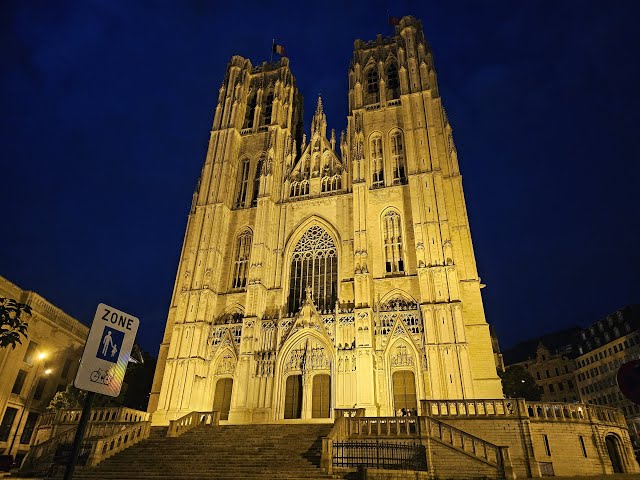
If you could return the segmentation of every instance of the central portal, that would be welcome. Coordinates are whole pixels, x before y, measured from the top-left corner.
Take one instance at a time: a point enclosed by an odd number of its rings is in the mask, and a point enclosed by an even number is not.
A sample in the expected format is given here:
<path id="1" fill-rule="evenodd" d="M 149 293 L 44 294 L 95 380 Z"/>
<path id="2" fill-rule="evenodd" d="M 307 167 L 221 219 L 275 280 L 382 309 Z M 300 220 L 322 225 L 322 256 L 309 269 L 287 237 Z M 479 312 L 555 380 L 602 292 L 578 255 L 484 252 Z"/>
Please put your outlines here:
<path id="1" fill-rule="evenodd" d="M 287 377 L 286 383 L 285 398 L 284 419 L 298 419 L 302 418 L 302 375 L 291 375 Z"/>

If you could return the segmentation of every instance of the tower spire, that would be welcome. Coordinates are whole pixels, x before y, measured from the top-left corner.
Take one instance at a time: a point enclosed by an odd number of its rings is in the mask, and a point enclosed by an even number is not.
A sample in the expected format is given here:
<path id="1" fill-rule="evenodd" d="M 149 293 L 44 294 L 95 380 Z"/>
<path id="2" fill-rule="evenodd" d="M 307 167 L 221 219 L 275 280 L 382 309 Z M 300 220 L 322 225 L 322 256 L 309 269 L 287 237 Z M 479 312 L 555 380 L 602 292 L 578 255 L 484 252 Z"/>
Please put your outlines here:
<path id="1" fill-rule="evenodd" d="M 319 94 L 316 110 L 312 121 L 311 132 L 311 137 L 313 138 L 317 132 L 318 133 L 326 138 L 326 129 L 327 127 L 326 116 L 323 111 L 323 106 L 321 97 Z"/>

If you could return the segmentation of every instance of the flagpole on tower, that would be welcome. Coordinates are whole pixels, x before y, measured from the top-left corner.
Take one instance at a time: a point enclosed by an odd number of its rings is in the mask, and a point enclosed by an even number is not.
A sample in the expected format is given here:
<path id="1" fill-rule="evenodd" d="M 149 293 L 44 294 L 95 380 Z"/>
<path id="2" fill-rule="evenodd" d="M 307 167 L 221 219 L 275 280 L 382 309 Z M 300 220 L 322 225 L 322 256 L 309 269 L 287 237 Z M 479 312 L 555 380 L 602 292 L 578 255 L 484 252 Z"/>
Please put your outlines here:
<path id="1" fill-rule="evenodd" d="M 270 59 L 270 63 L 274 62 L 273 61 L 273 55 L 275 47 L 275 39 L 272 39 L 272 46 Z"/>

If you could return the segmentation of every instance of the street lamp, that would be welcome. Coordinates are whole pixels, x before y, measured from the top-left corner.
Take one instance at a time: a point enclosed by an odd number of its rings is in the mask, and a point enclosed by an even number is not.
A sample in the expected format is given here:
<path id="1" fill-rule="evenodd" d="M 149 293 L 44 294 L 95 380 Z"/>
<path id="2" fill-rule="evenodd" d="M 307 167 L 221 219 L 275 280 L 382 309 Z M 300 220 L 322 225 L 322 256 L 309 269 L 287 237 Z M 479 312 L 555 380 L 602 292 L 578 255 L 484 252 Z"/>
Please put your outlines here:
<path id="1" fill-rule="evenodd" d="M 42 375 L 48 376 L 52 373 L 52 369 L 48 368 L 43 371 L 39 371 L 40 367 L 44 367 L 44 363 L 42 361 L 47 357 L 46 353 L 40 352 L 37 357 L 40 362 L 37 368 L 36 373 L 33 378 L 29 392 L 28 396 L 27 396 L 16 427 L 16 429 L 10 445 L 6 453 L 10 456 L 16 439 L 20 430 L 20 426 L 25 412 L 29 410 L 33 398 L 34 390 L 36 384 L 36 380 Z"/>

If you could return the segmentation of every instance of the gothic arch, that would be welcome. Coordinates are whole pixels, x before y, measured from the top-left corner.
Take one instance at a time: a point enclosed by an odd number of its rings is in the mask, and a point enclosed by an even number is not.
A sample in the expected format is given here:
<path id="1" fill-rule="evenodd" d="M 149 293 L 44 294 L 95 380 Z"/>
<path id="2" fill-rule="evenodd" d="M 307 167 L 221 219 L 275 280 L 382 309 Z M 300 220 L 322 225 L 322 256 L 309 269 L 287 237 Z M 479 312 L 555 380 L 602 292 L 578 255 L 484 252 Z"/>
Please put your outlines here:
<path id="1" fill-rule="evenodd" d="M 397 288 L 395 288 L 384 295 L 380 300 L 380 305 L 385 305 L 388 301 L 399 297 L 405 301 L 414 303 L 418 306 L 418 301 L 411 295 L 404 290 Z"/>
<path id="2" fill-rule="evenodd" d="M 332 224 L 317 215 L 313 215 L 300 223 L 287 240 L 282 263 L 283 272 L 282 279 L 282 303 L 287 309 L 290 294 L 291 264 L 294 253 L 298 243 L 310 229 L 316 226 L 326 232 L 335 247 L 337 268 L 335 270 L 337 277 L 335 297 L 337 301 L 339 297 L 340 277 L 340 269 L 342 264 L 340 236 Z"/>
<path id="3" fill-rule="evenodd" d="M 284 392 L 287 377 L 291 375 L 300 374 L 299 370 L 286 370 L 286 364 L 291 358 L 294 351 L 299 348 L 306 346 L 308 341 L 316 342 L 316 344 L 322 347 L 327 357 L 328 363 L 327 368 L 319 368 L 315 373 L 312 369 L 308 377 L 310 386 L 313 376 L 319 373 L 329 374 L 331 379 L 332 405 L 334 405 L 336 380 L 335 371 L 335 357 L 332 344 L 326 335 L 309 328 L 303 328 L 296 332 L 287 339 L 280 350 L 277 357 L 275 365 L 274 386 L 274 405 L 273 414 L 275 420 L 282 419 L 284 415 Z"/>
<path id="4" fill-rule="evenodd" d="M 244 306 L 241 304 L 236 302 L 229 305 L 225 306 L 220 315 L 219 316 L 221 317 L 230 314 L 239 313 L 243 315 L 244 315 Z"/>

